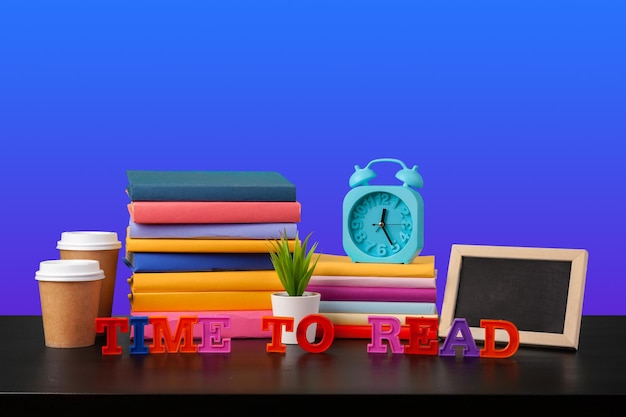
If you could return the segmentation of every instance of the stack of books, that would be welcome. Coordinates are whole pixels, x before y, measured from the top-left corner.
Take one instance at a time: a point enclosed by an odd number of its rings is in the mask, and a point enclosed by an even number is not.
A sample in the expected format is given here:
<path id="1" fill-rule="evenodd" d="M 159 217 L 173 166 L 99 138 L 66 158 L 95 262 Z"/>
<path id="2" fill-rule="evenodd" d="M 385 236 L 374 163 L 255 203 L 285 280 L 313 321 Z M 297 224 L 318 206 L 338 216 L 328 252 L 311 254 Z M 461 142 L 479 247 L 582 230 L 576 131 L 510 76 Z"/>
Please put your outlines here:
<path id="1" fill-rule="evenodd" d="M 436 270 L 434 264 L 434 256 L 419 256 L 408 264 L 370 263 L 353 263 L 348 256 L 325 254 L 321 254 L 306 290 L 321 293 L 320 313 L 328 318 L 335 325 L 335 338 L 371 338 L 372 328 L 368 321 L 369 316 L 397 317 L 401 324 L 400 338 L 408 338 L 409 331 L 405 321 L 406 317 L 425 317 L 438 318 L 436 303 Z"/>
<path id="2" fill-rule="evenodd" d="M 294 240 L 301 214 L 301 205 L 296 199 L 295 185 L 279 173 L 270 171 L 159 171 L 131 170 L 127 172 L 128 184 L 126 191 L 130 199 L 128 206 L 130 217 L 126 235 L 125 262 L 132 271 L 129 281 L 130 316 L 164 316 L 168 318 L 173 331 L 180 316 L 198 315 L 229 316 L 231 320 L 230 327 L 223 329 L 222 336 L 234 338 L 271 337 L 269 331 L 262 331 L 261 316 L 271 315 L 271 293 L 281 291 L 282 287 L 270 259 L 271 240 L 280 238 L 281 233 Z M 200 337 L 202 329 L 197 324 L 194 328 L 194 337 Z M 152 338 L 150 326 L 145 328 L 145 338 Z"/>

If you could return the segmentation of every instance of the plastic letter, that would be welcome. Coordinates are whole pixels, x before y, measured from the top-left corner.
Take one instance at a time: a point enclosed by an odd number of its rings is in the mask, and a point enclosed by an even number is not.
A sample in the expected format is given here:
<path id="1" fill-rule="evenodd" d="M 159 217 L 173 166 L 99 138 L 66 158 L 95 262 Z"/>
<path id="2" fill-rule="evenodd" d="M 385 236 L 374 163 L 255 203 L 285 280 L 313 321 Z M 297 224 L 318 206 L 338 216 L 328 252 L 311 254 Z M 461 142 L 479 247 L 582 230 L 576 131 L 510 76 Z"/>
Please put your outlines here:
<path id="1" fill-rule="evenodd" d="M 119 328 L 121 332 L 128 332 L 129 327 L 128 325 L 128 317 L 111 318 L 107 317 L 98 317 L 95 322 L 96 332 L 101 333 L 106 331 L 106 339 L 107 343 L 102 348 L 102 355 L 121 355 L 122 351 L 122 347 L 117 344 L 117 329 Z"/>
<path id="2" fill-rule="evenodd" d="M 515 325 L 509 321 L 501 320 L 492 320 L 482 319 L 479 325 L 485 329 L 485 339 L 483 348 L 480 352 L 480 357 L 499 358 L 506 358 L 512 356 L 517 350 L 519 346 L 519 332 Z M 498 328 L 505 330 L 509 335 L 509 342 L 507 346 L 501 349 L 495 349 L 495 329 Z"/>
<path id="3" fill-rule="evenodd" d="M 202 335 L 202 341 L 198 348 L 198 353 L 230 353 L 231 349 L 231 338 L 226 338 L 222 339 L 221 332 L 222 327 L 229 328 L 230 326 L 230 317 L 224 316 L 199 316 L 198 321 L 203 326 Z"/>
<path id="4" fill-rule="evenodd" d="M 180 348 L 180 353 L 193 353 L 197 352 L 198 345 L 193 344 L 193 324 L 197 323 L 197 316 L 183 316 L 179 317 L 174 338 L 172 338 L 167 317 L 161 316 L 148 318 L 153 327 L 153 343 L 149 347 L 150 353 L 163 353 L 167 350 L 169 352 L 178 352 Z M 181 340 L 184 332 L 184 342 L 181 347 Z M 165 341 L 165 346 L 161 343 Z"/>
<path id="5" fill-rule="evenodd" d="M 410 326 L 409 343 L 405 345 L 404 352 L 406 354 L 438 355 L 438 339 L 437 335 L 438 325 L 438 318 L 420 317 L 406 317 L 406 324 Z"/>
<path id="6" fill-rule="evenodd" d="M 466 319 L 462 318 L 455 318 L 446 338 L 439 352 L 439 356 L 456 356 L 455 346 L 460 346 L 464 347 L 463 351 L 463 355 L 469 357 L 479 357 L 480 355 L 479 351 L 472 336 L 468 325 Z"/>
<path id="7" fill-rule="evenodd" d="M 367 349 L 368 353 L 387 353 L 387 346 L 382 343 L 383 338 L 387 339 L 391 348 L 392 353 L 404 353 L 404 347 L 399 340 L 399 335 L 401 328 L 401 324 L 398 318 L 387 316 L 368 316 L 368 322 L 372 327 L 372 343 L 367 344 Z M 387 331 L 383 331 L 383 325 L 388 325 L 392 327 Z"/>
<path id="8" fill-rule="evenodd" d="M 262 319 L 262 330 L 270 330 L 270 325 L 272 328 L 272 338 L 271 342 L 267 344 L 266 351 L 271 352 L 283 353 L 286 352 L 286 345 L 282 343 L 282 327 L 284 327 L 286 331 L 293 331 L 294 323 L 294 317 L 268 316 L 264 316 Z"/>
<path id="9" fill-rule="evenodd" d="M 131 326 L 133 330 L 133 344 L 130 346 L 129 351 L 131 355 L 139 354 L 146 355 L 150 352 L 144 343 L 145 341 L 145 337 L 144 330 L 145 326 L 149 324 L 149 318 L 146 316 L 131 316 L 129 320 Z"/>
<path id="10" fill-rule="evenodd" d="M 320 314 L 309 314 L 301 319 L 296 331 L 296 337 L 299 345 L 308 352 L 315 353 L 321 353 L 328 349 L 334 340 L 334 326 L 328 318 Z M 317 343 L 310 343 L 306 337 L 306 333 L 308 326 L 313 323 L 317 323 L 318 327 L 322 328 L 322 340 Z"/>

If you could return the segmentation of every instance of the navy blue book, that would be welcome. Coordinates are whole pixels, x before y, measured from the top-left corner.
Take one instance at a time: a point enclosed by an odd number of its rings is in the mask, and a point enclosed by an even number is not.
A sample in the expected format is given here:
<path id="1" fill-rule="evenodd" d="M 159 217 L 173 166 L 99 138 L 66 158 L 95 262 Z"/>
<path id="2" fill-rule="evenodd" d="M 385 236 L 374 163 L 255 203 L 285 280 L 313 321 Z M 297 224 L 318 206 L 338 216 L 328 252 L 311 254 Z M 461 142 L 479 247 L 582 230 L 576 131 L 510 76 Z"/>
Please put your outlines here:
<path id="1" fill-rule="evenodd" d="M 273 269 L 270 257 L 268 253 L 167 253 L 129 252 L 123 260 L 126 265 L 134 272 L 191 272 L 241 270 L 268 270 Z"/>
<path id="2" fill-rule="evenodd" d="M 125 190 L 132 201 L 276 201 L 296 201 L 296 186 L 281 174 L 273 171 L 195 171 L 127 170 L 128 185 Z"/>

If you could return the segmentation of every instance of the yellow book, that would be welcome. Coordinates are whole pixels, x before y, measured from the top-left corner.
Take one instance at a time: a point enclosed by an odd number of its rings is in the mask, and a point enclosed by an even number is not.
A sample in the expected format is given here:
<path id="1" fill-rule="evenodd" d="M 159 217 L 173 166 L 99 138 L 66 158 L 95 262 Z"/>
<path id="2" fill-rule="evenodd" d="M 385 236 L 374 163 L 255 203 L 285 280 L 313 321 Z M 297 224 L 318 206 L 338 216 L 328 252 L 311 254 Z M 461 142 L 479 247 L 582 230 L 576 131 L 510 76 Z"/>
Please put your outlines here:
<path id="1" fill-rule="evenodd" d="M 204 291 L 202 292 L 164 292 L 142 293 L 133 293 L 129 294 L 130 305 L 132 311 L 152 312 L 165 311 L 169 312 L 178 311 L 187 311 L 210 310 L 216 311 L 231 310 L 272 310 L 271 295 L 277 291 Z"/>
<path id="2" fill-rule="evenodd" d="M 281 283 L 275 270 L 240 270 L 234 271 L 188 272 L 166 272 L 144 273 L 134 273 L 128 281 L 132 293 L 147 292 L 185 292 L 224 291 L 284 291 Z"/>
<path id="3" fill-rule="evenodd" d="M 190 253 L 269 253 L 272 248 L 271 240 L 255 239 L 201 239 L 179 238 L 131 238 L 127 232 L 126 243 L 126 252 L 167 252 Z M 292 251 L 295 246 L 295 239 L 291 239 L 288 243 Z"/>
<path id="4" fill-rule="evenodd" d="M 436 276 L 435 271 L 434 256 L 418 256 L 411 263 L 407 264 L 371 263 L 355 263 L 347 256 L 327 254 L 321 254 L 314 271 L 314 275 L 319 276 L 358 276 L 363 277 L 368 276 L 373 277 L 377 276 L 386 277 L 417 277 L 432 278 Z"/>

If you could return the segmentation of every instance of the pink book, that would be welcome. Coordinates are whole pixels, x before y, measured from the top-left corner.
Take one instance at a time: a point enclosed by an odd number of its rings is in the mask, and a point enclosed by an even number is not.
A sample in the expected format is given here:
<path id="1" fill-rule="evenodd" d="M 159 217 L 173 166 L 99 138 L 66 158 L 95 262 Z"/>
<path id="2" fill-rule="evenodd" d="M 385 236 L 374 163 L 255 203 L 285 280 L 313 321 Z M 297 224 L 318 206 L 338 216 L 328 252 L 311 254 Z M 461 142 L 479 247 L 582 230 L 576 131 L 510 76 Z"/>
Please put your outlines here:
<path id="1" fill-rule="evenodd" d="M 310 277 L 309 285 L 333 286 L 351 286 L 374 287 L 389 287 L 398 288 L 402 287 L 409 288 L 436 288 L 436 278 L 406 277 L 390 277 L 358 276 L 345 276 L 339 275 L 335 276 L 329 275 L 325 276 L 321 275 L 314 275 Z"/>
<path id="2" fill-rule="evenodd" d="M 312 285 L 308 284 L 307 291 L 320 292 L 322 301 L 376 301 L 399 302 L 436 302 L 436 288 L 407 288 L 401 287 L 397 288 L 389 287 L 368 287 L 346 286 L 334 286 Z"/>
<path id="3" fill-rule="evenodd" d="M 128 209 L 132 221 L 136 223 L 155 224 L 166 224 L 229 223 L 295 223 L 301 221 L 301 205 L 298 201 L 274 202 L 239 202 L 223 201 L 219 202 L 209 201 L 135 201 L 128 204 Z"/>

